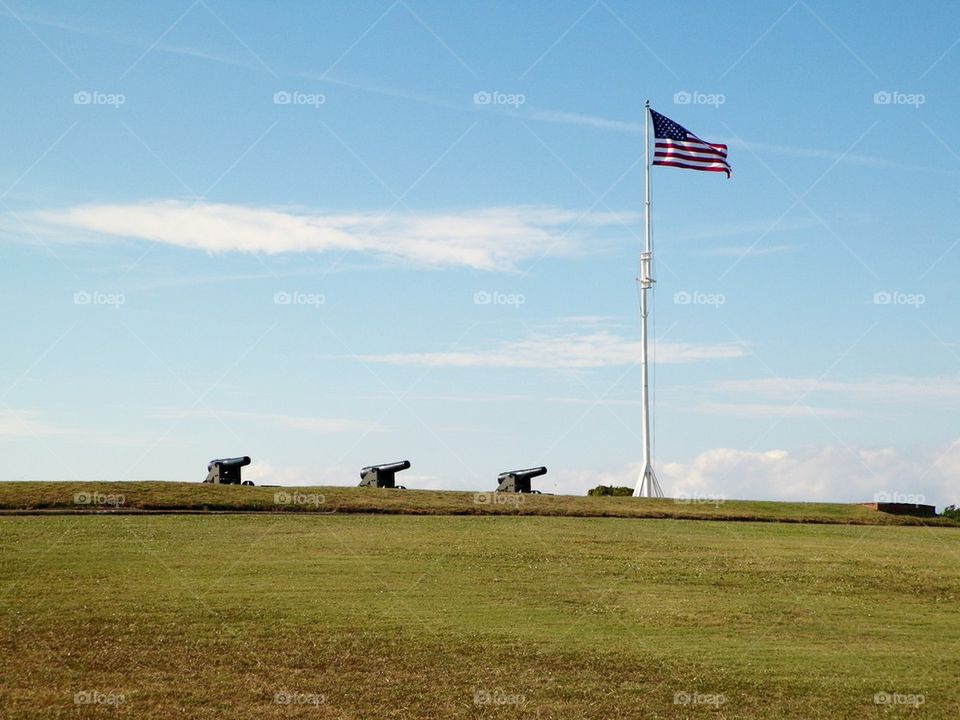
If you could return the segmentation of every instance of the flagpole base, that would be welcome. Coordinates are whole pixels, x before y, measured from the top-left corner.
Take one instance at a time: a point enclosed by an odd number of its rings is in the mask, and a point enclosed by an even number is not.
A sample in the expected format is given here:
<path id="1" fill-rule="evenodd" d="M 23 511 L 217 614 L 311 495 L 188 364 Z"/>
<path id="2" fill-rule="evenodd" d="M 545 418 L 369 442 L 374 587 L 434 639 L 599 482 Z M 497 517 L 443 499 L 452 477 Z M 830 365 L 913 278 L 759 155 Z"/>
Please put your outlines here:
<path id="1" fill-rule="evenodd" d="M 643 472 L 639 476 L 637 485 L 633 494 L 634 497 L 645 497 L 660 498 L 665 497 L 660 486 L 655 473 L 651 465 L 647 464 Z"/>

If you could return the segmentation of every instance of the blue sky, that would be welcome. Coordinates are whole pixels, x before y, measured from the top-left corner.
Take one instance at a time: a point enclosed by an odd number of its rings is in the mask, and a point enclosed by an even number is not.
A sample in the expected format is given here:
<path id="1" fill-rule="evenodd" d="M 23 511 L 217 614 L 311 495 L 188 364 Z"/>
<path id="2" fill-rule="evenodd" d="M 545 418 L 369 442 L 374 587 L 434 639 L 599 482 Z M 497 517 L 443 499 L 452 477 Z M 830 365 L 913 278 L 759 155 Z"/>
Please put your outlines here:
<path id="1" fill-rule="evenodd" d="M 956 136 L 959 8 L 947 2 L 908 8 L 899 3 L 746 2 L 733 9 L 712 3 L 522 2 L 235 3 L 187 0 L 155 3 L 0 2 L 0 83 L 8 104 L 0 119 L 0 269 L 5 351 L 0 358 L 0 479 L 201 479 L 211 457 L 249 453 L 251 479 L 288 484 L 354 484 L 364 463 L 410 458 L 409 487 L 490 490 L 500 470 L 545 463 L 544 491 L 581 493 L 600 482 L 634 484 L 640 455 L 637 266 L 642 230 L 644 100 L 709 141 L 729 143 L 734 178 L 667 168 L 652 169 L 656 273 L 655 465 L 667 495 L 868 501 L 878 493 L 917 495 L 940 505 L 955 501 L 960 459 L 957 293 L 960 142 Z"/>

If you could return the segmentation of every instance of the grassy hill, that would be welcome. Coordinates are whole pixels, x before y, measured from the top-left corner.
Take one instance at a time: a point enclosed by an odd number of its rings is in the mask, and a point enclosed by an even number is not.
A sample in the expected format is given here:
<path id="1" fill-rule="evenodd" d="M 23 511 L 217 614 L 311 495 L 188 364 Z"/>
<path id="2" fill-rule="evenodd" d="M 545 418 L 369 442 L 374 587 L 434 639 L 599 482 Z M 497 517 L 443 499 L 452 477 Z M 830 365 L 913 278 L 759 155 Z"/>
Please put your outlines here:
<path id="1" fill-rule="evenodd" d="M 242 515 L 56 515 L 0 517 L 0 708 L 11 718 L 398 718 L 846 718 L 897 717 L 956 718 L 960 713 L 960 604 L 960 533 L 945 528 L 579 517 L 433 516 L 285 512 Z M 266 508 L 269 489 L 142 484 L 98 488 L 125 492 L 129 504 Z M 474 507 L 468 497 L 450 493 L 374 493 L 326 489 L 331 505 L 401 510 L 422 502 L 426 512 L 503 510 Z M 541 497 L 521 506 L 520 511 L 636 511 L 648 503 Z M 840 517 L 851 508 L 735 504 L 722 512 L 775 513 L 779 518 Z M 3 487 L 5 507 L 26 506 L 25 496 L 40 489 L 46 506 L 65 506 L 59 495 L 79 485 Z M 649 503 L 651 509 L 684 512 L 668 503 Z"/>
<path id="2" fill-rule="evenodd" d="M 208 485 L 200 483 L 147 482 L 93 483 L 55 482 L 0 482 L 0 511 L 74 511 L 81 512 L 196 511 L 348 513 L 374 513 L 428 515 L 518 515 L 637 518 L 657 518 L 882 525 L 960 525 L 943 517 L 923 519 L 891 515 L 852 504 L 766 502 L 733 500 L 692 502 L 663 499 L 503 494 L 413 490 L 379 490 L 343 487 L 282 488 Z"/>

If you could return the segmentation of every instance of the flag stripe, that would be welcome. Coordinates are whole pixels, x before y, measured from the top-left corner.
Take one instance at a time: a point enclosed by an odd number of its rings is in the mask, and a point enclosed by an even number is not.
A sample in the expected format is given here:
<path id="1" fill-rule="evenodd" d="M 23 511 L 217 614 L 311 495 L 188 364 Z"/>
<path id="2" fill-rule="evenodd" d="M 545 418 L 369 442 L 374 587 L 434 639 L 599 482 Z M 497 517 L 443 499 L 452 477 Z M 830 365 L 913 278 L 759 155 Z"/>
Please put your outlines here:
<path id="1" fill-rule="evenodd" d="M 727 145 L 723 144 L 711 143 L 704 141 L 689 133 L 687 133 L 684 139 L 672 138 L 656 138 L 658 141 L 663 140 L 668 142 L 683 143 L 697 144 L 723 151 L 727 151 Z"/>
<path id="2" fill-rule="evenodd" d="M 679 156 L 687 157 L 691 159 L 706 160 L 712 160 L 721 161 L 726 159 L 725 156 L 683 149 L 671 148 L 663 150 L 658 148 L 655 152 L 656 157 Z"/>
<path id="3" fill-rule="evenodd" d="M 699 143 L 688 143 L 669 140 L 665 141 L 656 141 L 656 149 L 671 149 L 676 148 L 682 150 L 687 150 L 707 153 L 725 158 L 727 154 L 725 146 L 720 149 L 710 145 Z"/>
<path id="4" fill-rule="evenodd" d="M 729 174 L 729 166 L 723 164 L 717 163 L 709 165 L 692 165 L 680 162 L 666 161 L 654 161 L 652 165 L 666 166 L 705 171 L 724 172 Z"/>

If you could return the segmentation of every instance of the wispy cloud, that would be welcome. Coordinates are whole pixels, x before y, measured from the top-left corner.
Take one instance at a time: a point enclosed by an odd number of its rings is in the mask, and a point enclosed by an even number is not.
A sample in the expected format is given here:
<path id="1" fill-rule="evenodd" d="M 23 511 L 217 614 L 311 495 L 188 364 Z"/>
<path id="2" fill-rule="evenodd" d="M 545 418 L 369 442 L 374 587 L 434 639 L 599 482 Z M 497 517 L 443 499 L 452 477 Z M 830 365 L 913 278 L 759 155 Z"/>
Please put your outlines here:
<path id="1" fill-rule="evenodd" d="M 274 67 L 268 68 L 258 59 L 252 59 L 246 54 L 235 56 L 200 47 L 166 43 L 152 44 L 146 39 L 77 24 L 72 20 L 0 10 L 0 16 L 15 17 L 29 25 L 45 26 L 68 32 L 95 37 L 131 47 L 138 47 L 155 52 L 178 55 L 259 71 L 277 72 L 282 76 L 332 84 L 367 93 L 407 100 L 457 111 L 511 116 L 525 120 L 583 127 L 607 131 L 631 133 L 644 133 L 643 119 L 624 120 L 563 110 L 529 107 L 520 112 L 475 105 L 469 98 L 472 93 L 465 93 L 463 98 L 451 99 L 413 92 L 367 79 L 348 78 L 328 73 L 322 75 L 291 68 Z M 933 168 L 903 163 L 886 156 L 848 153 L 838 150 L 749 141 L 738 138 L 726 138 L 718 134 L 711 140 L 726 143 L 731 147 L 763 154 L 836 161 L 846 164 L 952 175 L 960 175 L 958 171 L 947 168 Z"/>
<path id="2" fill-rule="evenodd" d="M 958 171 L 948 168 L 934 168 L 901 162 L 888 156 L 850 153 L 839 150 L 750 141 L 739 138 L 729 138 L 719 133 L 707 139 L 716 142 L 723 142 L 733 149 L 745 150 L 761 155 L 772 155 L 840 162 L 844 164 L 954 175 L 960 175 Z M 609 131 L 632 133 L 644 133 L 644 125 L 642 120 L 622 120 L 566 111 L 531 108 L 522 115 L 526 119 L 543 122 L 571 125 Z"/>
<path id="3" fill-rule="evenodd" d="M 234 251 L 273 254 L 297 252 L 356 252 L 428 266 L 460 266 L 483 270 L 513 270 L 522 259 L 569 255 L 579 250 L 581 233 L 635 219 L 633 213 L 585 213 L 552 207 L 504 207 L 415 215 L 405 212 L 375 213 L 336 213 L 300 212 L 225 204 L 193 204 L 176 200 L 162 200 L 122 205 L 118 204 L 81 205 L 64 210 L 37 213 L 32 217 L 50 227 L 109 236 L 144 240 L 210 252 Z"/>
<path id="4" fill-rule="evenodd" d="M 30 411 L 17 412 L 12 410 L 0 410 L 0 439 L 17 439 L 33 437 L 42 437 L 59 436 L 71 434 L 71 430 L 54 425 L 42 420 L 36 412 Z"/>
<path id="5" fill-rule="evenodd" d="M 871 378 L 848 380 L 829 380 L 810 378 L 765 378 L 720 382 L 717 386 L 723 391 L 738 395 L 748 394 L 761 397 L 790 399 L 818 393 L 842 396 L 859 400 L 900 402 L 907 400 L 913 402 L 924 401 L 942 403 L 955 403 L 960 397 L 960 376 L 917 377 L 895 376 L 881 376 Z"/>
<path id="6" fill-rule="evenodd" d="M 904 163 L 887 156 L 858 154 L 826 149 L 757 142 L 733 138 L 721 138 L 719 142 L 725 142 L 731 148 L 738 148 L 750 151 L 760 155 L 768 154 L 802 158 L 821 159 L 851 165 L 880 168 L 898 169 L 910 171 L 927 172 L 949 175 L 960 175 L 958 171 L 948 168 L 935 168 Z"/>
<path id="7" fill-rule="evenodd" d="M 744 245 L 736 246 L 728 246 L 704 250 L 702 254 L 709 257 L 737 257 L 735 258 L 762 256 L 794 252 L 798 250 L 800 246 L 788 244 L 779 244 L 781 245 L 761 246 L 748 246 Z"/>
<path id="8" fill-rule="evenodd" d="M 603 332 L 589 334 L 533 335 L 523 340 L 501 343 L 489 348 L 450 352 L 420 353 L 394 353 L 362 356 L 363 361 L 397 365 L 468 368 L 584 369 L 632 365 L 639 361 L 641 350 L 640 342 Z M 697 344 L 662 342 L 656 345 L 657 363 L 670 364 L 695 362 L 705 360 L 738 358 L 747 354 L 744 346 L 735 343 Z"/>
<path id="9" fill-rule="evenodd" d="M 135 445 L 144 437 L 138 439 L 129 433 L 117 433 L 85 427 L 71 427 L 50 422 L 43 418 L 42 414 L 33 410 L 17 410 L 8 408 L 0 410 L 0 441 L 51 438 L 65 439 L 71 438 L 98 445 L 116 446 Z"/>
<path id="10" fill-rule="evenodd" d="M 525 119 L 551 123 L 555 123 L 587 127 L 604 130 L 611 130 L 621 132 L 644 133 L 644 125 L 642 121 L 625 121 L 569 112 L 533 108 L 524 114 Z"/>
<path id="11" fill-rule="evenodd" d="M 819 221 L 810 217 L 786 218 L 769 217 L 746 220 L 735 220 L 727 222 L 721 222 L 693 224 L 679 227 L 671 231 L 671 242 L 677 242 L 682 241 L 687 242 L 744 236 L 755 236 L 763 234 L 791 232 L 820 227 Z M 857 223 L 862 219 L 857 218 Z"/>
<path id="12" fill-rule="evenodd" d="M 267 425 L 322 434 L 365 432 L 377 430 L 378 426 L 371 422 L 339 418 L 301 416 L 273 413 L 222 410 L 192 409 L 168 409 L 158 410 L 153 416 L 166 419 L 179 419 L 190 417 L 237 420 L 258 425 Z"/>
<path id="13" fill-rule="evenodd" d="M 695 408 L 699 413 L 731 417 L 754 418 L 781 418 L 827 416 L 852 416 L 858 413 L 842 409 L 819 407 L 811 407 L 804 404 L 773 404 L 751 403 L 706 403 Z"/>

